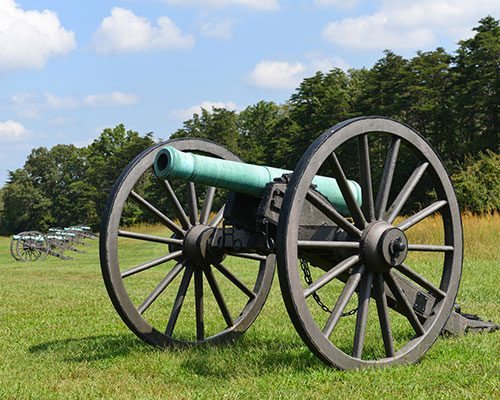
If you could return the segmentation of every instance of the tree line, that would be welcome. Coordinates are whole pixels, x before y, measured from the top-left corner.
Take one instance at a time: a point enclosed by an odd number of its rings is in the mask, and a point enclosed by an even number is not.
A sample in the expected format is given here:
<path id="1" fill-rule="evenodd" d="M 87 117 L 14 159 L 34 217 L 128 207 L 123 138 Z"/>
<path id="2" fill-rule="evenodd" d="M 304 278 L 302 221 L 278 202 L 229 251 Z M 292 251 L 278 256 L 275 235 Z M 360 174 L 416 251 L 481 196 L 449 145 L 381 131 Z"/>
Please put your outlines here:
<path id="1" fill-rule="evenodd" d="M 289 169 L 293 169 L 305 150 L 321 133 L 342 120 L 365 115 L 384 115 L 403 121 L 416 129 L 436 148 L 453 179 L 462 208 L 475 212 L 487 212 L 500 209 L 500 100 L 500 28 L 498 20 L 490 16 L 480 20 L 473 37 L 460 41 L 454 55 L 439 47 L 435 51 L 419 52 L 409 60 L 389 50 L 370 68 L 343 70 L 335 68 L 326 73 L 319 72 L 303 80 L 284 105 L 262 100 L 238 113 L 222 108 L 203 110 L 184 123 L 171 137 L 199 137 L 209 139 L 229 148 L 247 162 Z M 5 234 L 26 230 L 85 223 L 97 228 L 111 187 L 127 164 L 138 154 L 155 143 L 151 132 L 143 136 L 118 124 L 114 129 L 105 129 L 93 143 L 83 148 L 67 145 L 57 145 L 50 149 L 43 147 L 33 149 L 22 168 L 9 172 L 8 183 L 0 190 L 0 233 Z M 142 219 L 138 211 L 130 214 L 130 224 Z"/>

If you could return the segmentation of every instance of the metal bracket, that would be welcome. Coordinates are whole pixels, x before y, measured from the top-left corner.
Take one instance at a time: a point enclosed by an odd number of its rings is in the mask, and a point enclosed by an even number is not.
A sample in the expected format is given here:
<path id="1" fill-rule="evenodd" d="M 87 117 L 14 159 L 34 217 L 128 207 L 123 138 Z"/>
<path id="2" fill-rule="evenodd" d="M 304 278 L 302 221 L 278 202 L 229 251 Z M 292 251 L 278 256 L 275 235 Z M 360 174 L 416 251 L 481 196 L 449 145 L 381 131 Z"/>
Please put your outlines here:
<path id="1" fill-rule="evenodd" d="M 425 312 L 428 298 L 425 294 L 419 291 L 416 293 L 415 300 L 413 306 L 414 310 L 422 314 L 426 313 Z"/>

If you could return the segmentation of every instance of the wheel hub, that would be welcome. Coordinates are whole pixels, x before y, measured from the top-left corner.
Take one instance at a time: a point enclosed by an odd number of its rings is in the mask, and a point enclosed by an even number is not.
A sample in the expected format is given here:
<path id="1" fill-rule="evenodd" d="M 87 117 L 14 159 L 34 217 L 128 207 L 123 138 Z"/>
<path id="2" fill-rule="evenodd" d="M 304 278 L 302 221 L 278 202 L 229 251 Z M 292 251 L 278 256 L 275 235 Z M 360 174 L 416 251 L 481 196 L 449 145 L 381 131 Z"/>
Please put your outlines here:
<path id="1" fill-rule="evenodd" d="M 224 256 L 223 254 L 215 254 L 209 250 L 211 249 L 209 243 L 215 228 L 214 228 L 199 224 L 192 227 L 185 235 L 183 243 L 183 256 L 192 266 L 201 267 L 213 264 L 219 263 L 223 260 Z"/>
<path id="2" fill-rule="evenodd" d="M 375 271 L 384 272 L 403 263 L 407 255 L 408 249 L 408 241 L 403 231 L 385 222 L 376 222 L 366 228 L 362 239 L 361 248 L 362 256 L 367 267 Z"/>

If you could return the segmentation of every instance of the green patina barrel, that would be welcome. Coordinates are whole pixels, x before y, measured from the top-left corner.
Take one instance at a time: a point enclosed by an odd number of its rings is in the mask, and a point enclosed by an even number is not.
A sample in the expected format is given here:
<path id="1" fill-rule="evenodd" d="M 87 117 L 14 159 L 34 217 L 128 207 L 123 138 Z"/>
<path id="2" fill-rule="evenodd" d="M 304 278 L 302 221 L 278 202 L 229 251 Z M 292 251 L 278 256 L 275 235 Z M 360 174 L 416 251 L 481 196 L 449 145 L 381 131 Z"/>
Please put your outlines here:
<path id="1" fill-rule="evenodd" d="M 154 164 L 154 170 L 157 176 L 164 179 L 179 179 L 226 189 L 239 193 L 247 194 L 256 197 L 260 197 L 267 183 L 286 174 L 292 173 L 292 171 L 265 166 L 260 166 L 193 154 L 180 151 L 171 146 L 165 146 L 158 152 Z M 342 215 L 349 215 L 348 209 L 335 179 L 321 176 L 316 176 L 313 180 L 313 184 L 317 186 L 317 190 L 325 196 Z M 350 187 L 358 204 L 362 201 L 361 187 L 354 181 L 349 181 Z"/>

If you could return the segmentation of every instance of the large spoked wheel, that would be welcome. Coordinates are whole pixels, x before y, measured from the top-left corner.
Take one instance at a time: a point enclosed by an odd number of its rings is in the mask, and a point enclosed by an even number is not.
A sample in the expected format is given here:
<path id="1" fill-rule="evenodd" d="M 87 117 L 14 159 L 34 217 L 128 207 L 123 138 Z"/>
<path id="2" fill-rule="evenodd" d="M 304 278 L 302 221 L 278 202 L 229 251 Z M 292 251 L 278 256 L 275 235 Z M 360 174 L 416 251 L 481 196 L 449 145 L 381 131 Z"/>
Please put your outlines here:
<path id="1" fill-rule="evenodd" d="M 193 344 L 231 340 L 245 332 L 257 317 L 269 293 L 274 273 L 275 257 L 241 253 L 214 256 L 200 251 L 199 243 L 206 243 L 208 233 L 223 223 L 225 193 L 217 189 L 187 182 L 159 180 L 154 174 L 152 166 L 159 150 L 167 144 L 183 151 L 192 152 L 235 161 L 241 161 L 237 156 L 222 146 L 203 139 L 177 139 L 153 146 L 136 157 L 122 173 L 111 192 L 103 217 L 100 238 L 101 268 L 108 293 L 121 318 L 136 335 L 150 344 L 158 346 Z M 149 224 L 153 219 L 157 224 Z"/>
<path id="2" fill-rule="evenodd" d="M 288 312 L 300 336 L 311 350 L 326 363 L 342 369 L 354 369 L 412 363 L 422 357 L 439 335 L 451 312 L 460 282 L 463 252 L 461 217 L 454 190 L 446 170 L 433 148 L 416 132 L 402 123 L 382 117 L 369 117 L 348 120 L 333 127 L 318 138 L 301 158 L 288 186 L 281 210 L 277 238 L 277 256 L 280 285 Z M 351 217 L 344 217 L 337 208 L 310 185 L 315 174 L 327 175 L 336 179 Z M 320 240 L 303 240 L 299 225 L 305 209 L 312 208 L 323 217 L 325 229 L 330 227 L 334 235 Z M 356 203 L 347 179 L 359 182 L 362 192 L 362 207 Z"/>
<path id="3" fill-rule="evenodd" d="M 28 231 L 20 234 L 16 244 L 16 253 L 20 260 L 27 262 L 42 260 L 46 258 L 49 252 L 49 248 L 45 236 L 39 232 L 33 231 Z"/>
<path id="4" fill-rule="evenodd" d="M 25 233 L 26 232 L 22 232 L 14 236 L 13 234 L 13 236 L 11 240 L 10 247 L 10 251 L 13 258 L 17 261 L 21 261 L 21 260 L 18 255 L 17 250 L 17 244 L 19 239 L 21 235 Z"/>

